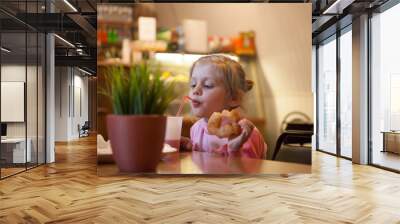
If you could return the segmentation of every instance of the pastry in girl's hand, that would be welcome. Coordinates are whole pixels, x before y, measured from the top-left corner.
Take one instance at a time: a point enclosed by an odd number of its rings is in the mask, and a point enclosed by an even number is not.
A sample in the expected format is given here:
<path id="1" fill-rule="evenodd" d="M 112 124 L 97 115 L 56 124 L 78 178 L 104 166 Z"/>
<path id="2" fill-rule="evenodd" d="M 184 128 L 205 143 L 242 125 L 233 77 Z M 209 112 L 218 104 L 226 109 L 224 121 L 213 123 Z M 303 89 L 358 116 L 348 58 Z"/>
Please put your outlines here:
<path id="1" fill-rule="evenodd" d="M 223 110 L 222 113 L 216 112 L 214 112 L 211 116 L 208 121 L 207 129 L 209 134 L 215 135 L 221 138 L 232 138 L 238 136 L 241 132 L 241 128 L 239 124 L 238 123 L 240 119 L 240 114 L 238 110 L 239 109 L 235 109 L 231 111 L 225 110 Z"/>

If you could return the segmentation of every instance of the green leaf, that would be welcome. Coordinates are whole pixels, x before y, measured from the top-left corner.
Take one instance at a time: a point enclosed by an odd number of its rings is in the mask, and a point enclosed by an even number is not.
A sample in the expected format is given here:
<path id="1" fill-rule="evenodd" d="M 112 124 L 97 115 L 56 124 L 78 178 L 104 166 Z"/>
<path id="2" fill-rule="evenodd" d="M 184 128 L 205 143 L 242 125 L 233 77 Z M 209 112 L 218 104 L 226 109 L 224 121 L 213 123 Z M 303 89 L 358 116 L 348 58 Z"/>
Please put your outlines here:
<path id="1" fill-rule="evenodd" d="M 175 84 L 161 79 L 161 71 L 158 66 L 151 67 L 149 63 L 145 62 L 143 63 L 134 65 L 128 69 L 121 67 L 113 67 L 108 70 L 104 77 L 105 79 L 105 87 L 99 89 L 98 93 L 108 97 L 112 103 L 114 114 L 157 114 L 161 115 L 164 114 L 172 100 L 176 98 L 176 94 L 174 92 Z"/>

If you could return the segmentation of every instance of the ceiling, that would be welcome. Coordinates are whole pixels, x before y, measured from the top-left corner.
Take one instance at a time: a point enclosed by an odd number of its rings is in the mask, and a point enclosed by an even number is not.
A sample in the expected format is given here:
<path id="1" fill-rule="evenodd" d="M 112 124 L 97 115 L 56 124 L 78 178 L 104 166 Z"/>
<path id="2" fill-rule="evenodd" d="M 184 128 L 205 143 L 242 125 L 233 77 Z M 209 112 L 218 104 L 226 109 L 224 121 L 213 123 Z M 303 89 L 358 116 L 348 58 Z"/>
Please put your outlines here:
<path id="1" fill-rule="evenodd" d="M 96 68 L 97 49 L 96 40 L 97 15 L 96 8 L 96 3 L 170 2 L 170 0 L 88 0 L 47 0 L 48 4 L 46 5 L 44 0 L 0 0 L 0 27 L 2 31 L 2 46 L 6 46 L 13 51 L 8 55 L 10 59 L 17 58 L 26 55 L 33 55 L 36 51 L 36 40 L 34 36 L 28 34 L 26 41 L 25 38 L 25 31 L 53 32 L 74 45 L 74 48 L 60 39 L 55 37 L 56 65 L 72 65 L 84 67 L 95 72 Z M 314 44 L 335 33 L 338 28 L 343 27 L 351 23 L 352 17 L 383 4 L 388 0 L 232 0 L 228 2 L 257 2 L 280 3 L 312 3 L 312 32 Z M 227 2 L 218 0 L 199 0 L 195 2 Z M 323 13 L 329 8 L 335 8 L 327 14 Z M 331 7 L 336 1 L 340 3 L 334 7 Z M 28 44 L 26 52 L 25 50 L 25 40 Z"/>
<path id="2" fill-rule="evenodd" d="M 60 37 L 76 46 L 74 47 L 59 38 L 55 38 L 55 45 L 56 65 L 78 66 L 95 73 L 96 67 L 96 31 L 97 23 L 96 0 L 47 0 L 47 6 L 45 0 L 0 0 L 0 25 L 2 32 L 2 45 L 11 50 L 7 55 L 8 60 L 16 63 L 18 61 L 25 62 L 25 56 L 30 59 L 36 55 L 37 47 L 36 40 L 31 40 L 37 33 L 50 32 L 56 33 Z M 28 33 L 25 39 L 25 30 Z M 29 32 L 35 33 L 35 35 L 30 35 Z M 40 44 L 39 48 L 44 47 Z M 25 45 L 27 47 L 25 52 Z M 25 41 L 28 42 L 27 46 Z"/>
<path id="3" fill-rule="evenodd" d="M 356 17 L 363 13 L 370 11 L 372 11 L 388 1 L 389 0 L 312 0 L 313 7 L 312 32 L 313 40 L 313 44 L 317 44 L 328 37 L 334 34 L 339 30 L 351 24 L 353 17 Z"/>

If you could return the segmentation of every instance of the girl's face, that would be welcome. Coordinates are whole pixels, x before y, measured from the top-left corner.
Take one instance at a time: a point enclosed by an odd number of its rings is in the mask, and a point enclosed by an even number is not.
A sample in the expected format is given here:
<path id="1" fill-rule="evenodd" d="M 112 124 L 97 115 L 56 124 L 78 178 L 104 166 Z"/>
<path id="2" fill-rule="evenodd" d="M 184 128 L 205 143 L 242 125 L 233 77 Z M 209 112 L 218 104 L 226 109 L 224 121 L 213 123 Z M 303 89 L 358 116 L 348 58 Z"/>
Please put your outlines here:
<path id="1" fill-rule="evenodd" d="M 222 79 L 213 65 L 207 64 L 199 64 L 194 67 L 192 72 L 192 76 L 190 82 L 190 91 L 189 96 L 192 98 L 191 105 L 194 116 L 201 117 L 209 118 L 213 112 L 220 112 L 224 109 L 229 108 L 234 102 L 227 97 L 226 90 Z"/>

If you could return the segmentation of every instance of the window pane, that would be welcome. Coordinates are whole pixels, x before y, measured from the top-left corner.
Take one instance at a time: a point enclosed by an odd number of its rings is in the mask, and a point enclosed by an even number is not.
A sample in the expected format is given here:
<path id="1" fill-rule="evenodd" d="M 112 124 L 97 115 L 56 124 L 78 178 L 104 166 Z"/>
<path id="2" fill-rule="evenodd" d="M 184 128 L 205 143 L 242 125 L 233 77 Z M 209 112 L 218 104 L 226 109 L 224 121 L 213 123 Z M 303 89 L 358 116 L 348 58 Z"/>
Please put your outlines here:
<path id="1" fill-rule="evenodd" d="M 45 36 L 43 33 L 39 33 L 38 48 L 38 61 L 39 59 L 38 68 L 38 77 L 37 82 L 38 80 L 38 160 L 38 164 L 42 164 L 45 163 L 45 55 L 46 57 L 45 48 Z"/>
<path id="2" fill-rule="evenodd" d="M 336 43 L 335 39 L 325 44 L 319 46 L 318 51 L 318 116 L 319 120 L 318 127 L 318 148 L 327 152 L 336 153 Z"/>
<path id="3" fill-rule="evenodd" d="M 37 55 L 37 32 L 28 32 L 27 35 L 28 60 L 27 65 L 27 78 L 26 82 L 27 88 L 27 100 L 26 98 L 27 106 L 27 134 L 28 142 L 30 142 L 30 152 L 31 150 L 29 161 L 27 164 L 28 168 L 32 167 L 37 165 L 37 120 L 37 97 L 37 72 L 38 74 L 37 65 L 38 58 Z"/>
<path id="4" fill-rule="evenodd" d="M 1 147 L 1 169 L 2 178 L 25 170 L 25 162 L 30 162 L 31 154 L 30 148 L 31 142 L 26 140 L 26 136 L 25 103 L 26 79 L 26 32 L 2 32 L 1 37 L 1 48 L 7 50 L 1 50 L 1 106 L 1 122 L 5 130 L 2 134 Z"/>
<path id="5" fill-rule="evenodd" d="M 352 158 L 352 32 L 350 31 L 341 35 L 340 40 L 340 109 L 341 131 L 341 155 L 347 157 Z"/>
<path id="6" fill-rule="evenodd" d="M 400 89 L 400 65 L 399 60 L 400 44 L 398 40 L 400 40 L 400 33 L 398 27 L 400 19 L 400 3 L 392 8 L 380 14 L 375 15 L 372 19 L 372 78 L 371 82 L 372 88 L 371 110 L 372 128 L 372 163 L 398 170 L 400 170 L 400 105 L 399 101 Z"/>

